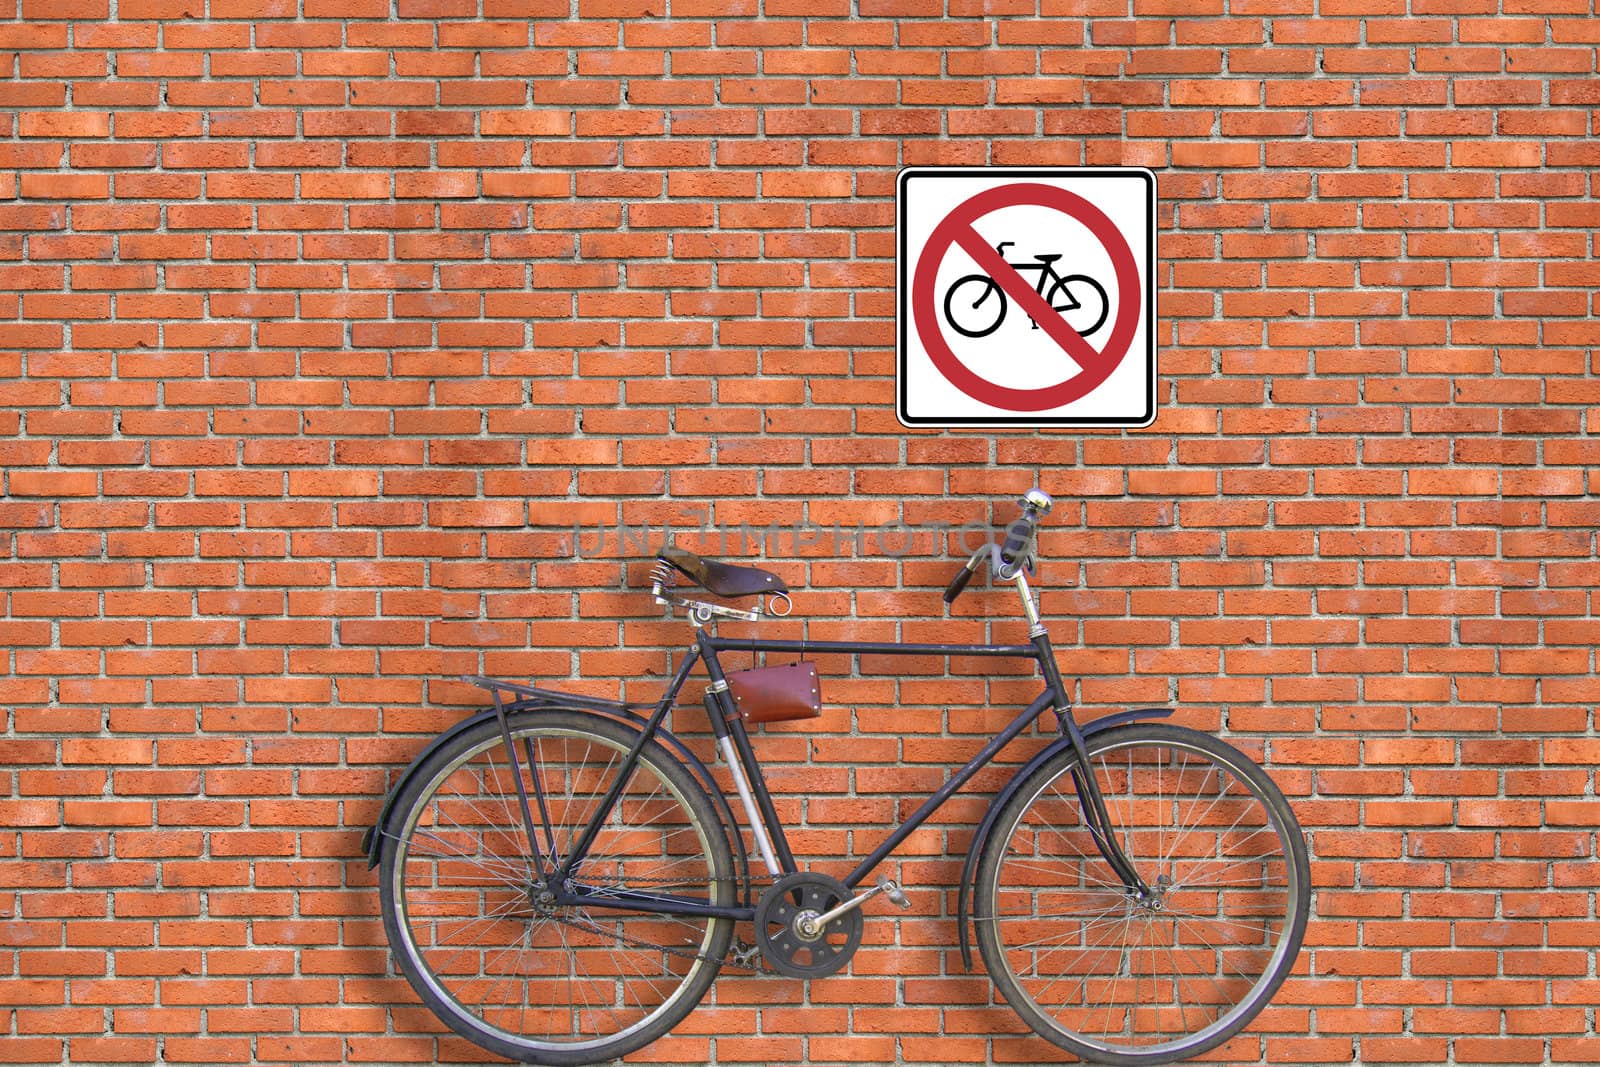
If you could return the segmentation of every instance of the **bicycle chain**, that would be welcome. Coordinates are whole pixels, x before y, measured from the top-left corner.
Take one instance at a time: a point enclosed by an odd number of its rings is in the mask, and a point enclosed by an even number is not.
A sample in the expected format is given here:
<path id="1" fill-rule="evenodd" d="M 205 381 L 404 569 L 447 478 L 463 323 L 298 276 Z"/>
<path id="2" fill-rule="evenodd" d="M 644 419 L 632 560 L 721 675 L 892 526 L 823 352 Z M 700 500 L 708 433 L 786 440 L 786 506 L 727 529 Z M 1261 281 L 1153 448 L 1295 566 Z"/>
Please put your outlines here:
<path id="1" fill-rule="evenodd" d="M 634 938 L 624 933 L 603 928 L 592 920 L 552 915 L 557 922 L 603 936 L 613 938 L 626 945 L 658 951 L 685 959 L 719 963 L 719 966 L 731 966 L 761 974 L 780 977 L 779 973 L 764 962 L 759 946 L 734 939 L 720 960 L 710 955 L 653 943 Z M 658 884 L 682 884 L 682 879 L 630 877 L 627 882 L 635 885 Z M 742 880 L 732 877 L 705 880 L 710 884 L 728 884 L 737 887 Z M 763 880 L 769 883 L 776 881 L 776 875 L 750 875 L 750 881 Z"/>
<path id="2" fill-rule="evenodd" d="M 591 920 L 553 916 L 557 922 L 591 933 L 612 938 L 627 946 L 652 950 L 685 959 L 716 962 L 721 966 L 730 966 L 766 975 L 779 976 L 778 972 L 774 970 L 762 960 L 759 946 L 745 944 L 737 939 L 731 943 L 728 951 L 719 959 L 710 955 L 644 941 L 619 932 L 604 929 Z"/>

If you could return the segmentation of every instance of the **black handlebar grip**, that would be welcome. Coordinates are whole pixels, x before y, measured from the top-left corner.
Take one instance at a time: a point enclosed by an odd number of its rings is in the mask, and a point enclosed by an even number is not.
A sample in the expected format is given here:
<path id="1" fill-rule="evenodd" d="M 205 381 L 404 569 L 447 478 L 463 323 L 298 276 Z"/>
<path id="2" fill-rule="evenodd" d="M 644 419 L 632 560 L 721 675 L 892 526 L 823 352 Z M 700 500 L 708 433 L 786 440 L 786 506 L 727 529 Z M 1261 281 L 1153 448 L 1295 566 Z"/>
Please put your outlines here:
<path id="1" fill-rule="evenodd" d="M 946 604 L 952 604 L 968 584 L 976 568 L 964 565 L 951 581 L 944 593 L 944 600 Z"/>

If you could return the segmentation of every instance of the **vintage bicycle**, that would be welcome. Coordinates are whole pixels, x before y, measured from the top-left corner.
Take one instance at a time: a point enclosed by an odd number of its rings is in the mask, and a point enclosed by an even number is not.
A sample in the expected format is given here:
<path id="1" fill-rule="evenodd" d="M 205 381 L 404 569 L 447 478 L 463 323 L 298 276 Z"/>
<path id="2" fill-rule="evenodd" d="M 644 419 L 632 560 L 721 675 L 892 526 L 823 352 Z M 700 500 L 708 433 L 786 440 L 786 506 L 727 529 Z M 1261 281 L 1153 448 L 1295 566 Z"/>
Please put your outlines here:
<path id="1" fill-rule="evenodd" d="M 1165 722 L 1169 709 L 1136 708 L 1077 724 L 1028 579 L 1037 558 L 1037 527 L 1052 501 L 1035 489 L 1001 543 L 983 545 L 949 583 L 944 600 L 952 603 L 980 568 L 1015 588 L 1029 627 L 1028 644 L 985 645 L 776 640 L 714 633 L 717 618 L 756 619 L 790 605 L 786 583 L 765 569 L 724 563 L 665 547 L 650 578 L 656 601 L 686 611 L 693 639 L 658 703 L 633 705 L 474 676 L 493 704 L 436 738 L 398 779 L 363 847 L 377 874 L 385 931 L 400 969 L 426 1005 L 457 1034 L 510 1059 L 560 1066 L 620 1057 L 666 1034 L 699 1003 L 724 963 L 813 979 L 844 969 L 862 940 L 864 902 L 878 895 L 904 905 L 904 889 L 886 877 L 857 890 L 894 849 L 1007 745 L 1048 712 L 1057 734 L 998 791 L 976 829 L 961 873 L 956 916 L 963 962 L 970 970 L 972 933 L 998 993 L 1038 1035 L 1081 1058 L 1112 1064 L 1156 1064 L 1199 1054 L 1237 1034 L 1269 1001 L 1294 964 L 1310 910 L 1306 844 L 1290 806 L 1263 768 L 1217 737 Z M 798 868 L 752 746 L 744 712 L 817 703 L 810 665 L 725 672 L 718 655 L 734 651 L 1020 658 L 1035 663 L 1045 689 L 843 879 Z M 752 846 L 706 764 L 663 724 L 698 663 L 710 679 L 702 700 Z M 723 602 L 683 595 L 691 582 Z"/>

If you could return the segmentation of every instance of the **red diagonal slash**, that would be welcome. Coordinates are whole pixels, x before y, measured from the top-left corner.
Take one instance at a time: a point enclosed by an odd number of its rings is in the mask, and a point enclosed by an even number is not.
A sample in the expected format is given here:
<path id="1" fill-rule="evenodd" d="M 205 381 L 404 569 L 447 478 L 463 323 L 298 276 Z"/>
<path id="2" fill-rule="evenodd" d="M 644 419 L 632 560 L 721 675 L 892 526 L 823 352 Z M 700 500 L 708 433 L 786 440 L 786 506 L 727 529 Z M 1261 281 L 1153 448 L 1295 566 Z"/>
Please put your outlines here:
<path id="1" fill-rule="evenodd" d="M 1100 369 L 1104 357 L 1067 323 L 1062 315 L 1029 284 L 969 223 L 957 228 L 952 233 L 953 239 L 1003 291 L 1069 355 L 1075 360 L 1085 374 Z"/>

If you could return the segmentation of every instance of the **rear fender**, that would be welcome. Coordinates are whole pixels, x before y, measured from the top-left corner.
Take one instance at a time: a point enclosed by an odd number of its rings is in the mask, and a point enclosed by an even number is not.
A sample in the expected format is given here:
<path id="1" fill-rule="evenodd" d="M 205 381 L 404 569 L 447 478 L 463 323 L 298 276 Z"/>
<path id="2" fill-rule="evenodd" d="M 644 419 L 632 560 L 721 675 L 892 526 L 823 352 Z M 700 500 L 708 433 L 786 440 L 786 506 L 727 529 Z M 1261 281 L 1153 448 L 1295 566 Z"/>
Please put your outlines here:
<path id="1" fill-rule="evenodd" d="M 976 868 L 985 844 L 1001 810 L 1033 772 L 1063 750 L 1072 748 L 1071 738 L 1063 735 L 1038 753 L 1014 775 L 991 801 L 984 818 L 975 832 L 963 865 L 958 898 L 958 920 L 961 954 L 964 968 L 969 972 L 973 970 L 970 940 L 970 909 L 975 887 Z M 1092 720 L 1078 728 L 1085 739 L 1111 728 L 1142 720 L 1171 717 L 1172 709 L 1156 708 L 1139 708 L 1111 714 Z"/>
<path id="2" fill-rule="evenodd" d="M 387 828 L 397 797 L 428 757 L 449 743 L 456 737 L 474 728 L 479 724 L 495 715 L 494 709 L 486 709 L 455 724 L 438 735 L 415 757 L 389 790 L 375 824 L 365 831 L 361 843 L 361 850 L 367 856 L 369 869 L 376 867 L 379 862 L 383 833 Z M 514 704 L 507 712 L 519 706 Z"/>
<path id="3" fill-rule="evenodd" d="M 748 854 L 736 821 L 721 788 L 704 762 L 678 738 L 663 727 L 657 727 L 654 737 L 685 763 L 713 803 L 736 859 L 737 876 L 749 903 L 750 885 Z M 486 709 L 448 728 L 427 745 L 404 771 L 389 792 L 377 820 L 363 835 L 361 847 L 371 869 L 379 864 L 383 838 L 388 829 L 397 797 L 428 756 L 461 734 L 496 716 L 494 709 Z M 613 720 L 640 733 L 648 721 L 621 705 L 610 707 L 564 705 L 560 701 L 539 699 L 506 704 L 506 713 L 545 708 L 562 708 Z"/>

